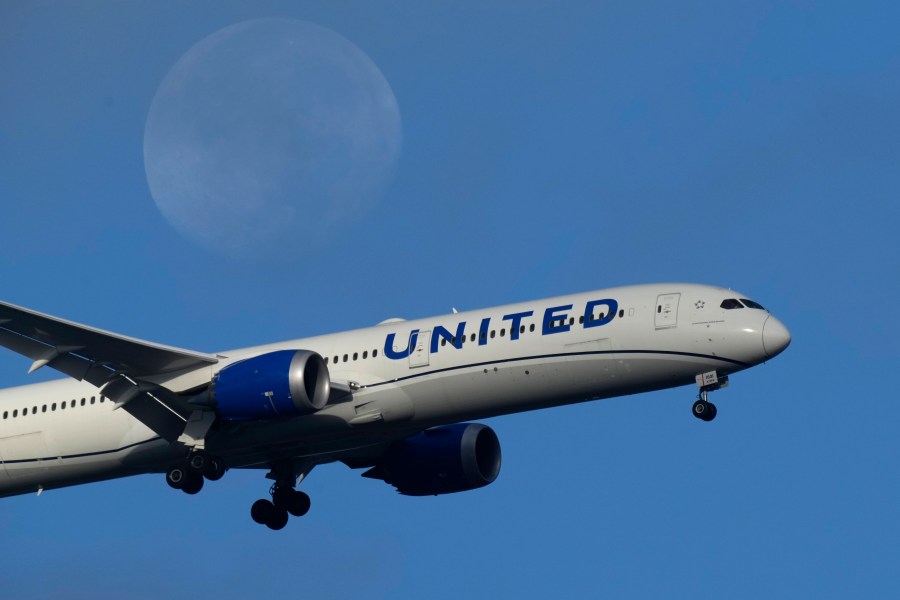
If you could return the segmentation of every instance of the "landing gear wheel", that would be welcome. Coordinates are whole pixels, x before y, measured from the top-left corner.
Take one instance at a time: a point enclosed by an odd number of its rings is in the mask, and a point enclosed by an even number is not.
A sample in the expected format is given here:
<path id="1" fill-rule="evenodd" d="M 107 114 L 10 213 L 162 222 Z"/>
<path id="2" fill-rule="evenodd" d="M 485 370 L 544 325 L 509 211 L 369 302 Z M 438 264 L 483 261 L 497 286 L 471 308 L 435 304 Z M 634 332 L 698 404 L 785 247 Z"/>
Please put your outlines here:
<path id="1" fill-rule="evenodd" d="M 169 469 L 166 474 L 166 481 L 168 485 L 174 489 L 182 489 L 188 478 L 186 468 L 182 465 L 176 465 Z"/>
<path id="2" fill-rule="evenodd" d="M 204 480 L 202 476 L 195 474 L 185 480 L 182 486 L 182 491 L 190 495 L 196 494 L 203 488 Z"/>
<path id="3" fill-rule="evenodd" d="M 270 529 L 275 530 L 279 530 L 285 527 L 289 518 L 288 513 L 285 509 L 274 506 L 273 510 L 265 524 Z"/>
<path id="4" fill-rule="evenodd" d="M 694 416 L 704 421 L 710 421 L 715 418 L 717 411 L 715 405 L 705 400 L 701 399 L 693 403 L 692 411 Z"/>
<path id="5" fill-rule="evenodd" d="M 275 507 L 272 502 L 266 499 L 262 499 L 255 501 L 251 508 L 251 518 L 258 524 L 264 525 L 269 521 L 270 515 L 274 513 Z"/>
<path id="6" fill-rule="evenodd" d="M 301 491 L 290 488 L 277 488 L 273 494 L 273 500 L 276 507 L 282 508 L 292 515 L 297 517 L 305 515 L 309 510 L 311 505 L 311 501 L 308 495 Z"/>
<path id="7" fill-rule="evenodd" d="M 225 473 L 226 469 L 224 462 L 220 459 L 215 457 L 208 457 L 206 468 L 202 475 L 210 481 L 216 481 L 222 478 Z"/>
<path id="8" fill-rule="evenodd" d="M 290 504 L 286 508 L 290 514 L 296 517 L 304 516 L 310 510 L 311 504 L 310 497 L 304 492 L 297 490 L 292 496 Z"/>
<path id="9" fill-rule="evenodd" d="M 193 471 L 199 474 L 203 474 L 208 467 L 209 462 L 209 458 L 206 452 L 193 452 L 188 459 L 188 467 Z"/>

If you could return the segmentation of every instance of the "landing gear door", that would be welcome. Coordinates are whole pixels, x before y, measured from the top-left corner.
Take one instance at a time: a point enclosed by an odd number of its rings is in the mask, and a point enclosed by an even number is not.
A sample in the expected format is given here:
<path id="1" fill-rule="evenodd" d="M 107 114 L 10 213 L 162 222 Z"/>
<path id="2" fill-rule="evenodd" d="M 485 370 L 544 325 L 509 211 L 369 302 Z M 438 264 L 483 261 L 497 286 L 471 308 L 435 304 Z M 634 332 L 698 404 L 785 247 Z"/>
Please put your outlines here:
<path id="1" fill-rule="evenodd" d="M 677 323 L 678 306 L 680 298 L 680 293 L 664 294 L 658 296 L 655 317 L 655 327 L 658 329 L 676 327 Z"/>
<path id="2" fill-rule="evenodd" d="M 412 333 L 413 338 L 409 341 L 412 348 L 409 358 L 409 364 L 410 368 L 429 366 L 429 351 L 431 332 L 427 330 Z"/>

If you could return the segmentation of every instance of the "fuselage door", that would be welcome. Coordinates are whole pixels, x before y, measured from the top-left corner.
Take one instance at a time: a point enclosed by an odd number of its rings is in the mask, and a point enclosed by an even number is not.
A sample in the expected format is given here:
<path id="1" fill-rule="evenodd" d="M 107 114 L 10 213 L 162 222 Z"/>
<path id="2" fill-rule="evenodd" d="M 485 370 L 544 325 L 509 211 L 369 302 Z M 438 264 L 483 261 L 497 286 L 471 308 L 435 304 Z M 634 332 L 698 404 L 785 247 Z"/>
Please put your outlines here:
<path id="1" fill-rule="evenodd" d="M 409 364 L 410 368 L 429 366 L 429 350 L 431 330 L 425 330 L 423 331 L 414 332 L 410 335 L 413 336 L 409 343 L 412 350 L 409 357 Z"/>
<path id="2" fill-rule="evenodd" d="M 677 326 L 677 316 L 680 293 L 662 294 L 658 296 L 655 317 L 655 327 L 658 329 L 665 328 L 669 328 Z"/>

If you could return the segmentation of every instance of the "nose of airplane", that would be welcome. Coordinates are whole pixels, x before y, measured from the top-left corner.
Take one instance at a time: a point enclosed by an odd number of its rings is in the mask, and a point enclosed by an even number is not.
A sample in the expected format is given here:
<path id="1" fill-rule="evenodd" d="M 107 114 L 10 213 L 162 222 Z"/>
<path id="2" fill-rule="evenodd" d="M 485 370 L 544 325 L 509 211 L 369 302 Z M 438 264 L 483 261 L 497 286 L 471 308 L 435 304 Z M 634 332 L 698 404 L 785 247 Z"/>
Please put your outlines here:
<path id="1" fill-rule="evenodd" d="M 791 343 L 791 335 L 787 328 L 776 318 L 770 315 L 766 320 L 763 327 L 762 337 L 765 354 L 769 359 L 781 353 Z"/>

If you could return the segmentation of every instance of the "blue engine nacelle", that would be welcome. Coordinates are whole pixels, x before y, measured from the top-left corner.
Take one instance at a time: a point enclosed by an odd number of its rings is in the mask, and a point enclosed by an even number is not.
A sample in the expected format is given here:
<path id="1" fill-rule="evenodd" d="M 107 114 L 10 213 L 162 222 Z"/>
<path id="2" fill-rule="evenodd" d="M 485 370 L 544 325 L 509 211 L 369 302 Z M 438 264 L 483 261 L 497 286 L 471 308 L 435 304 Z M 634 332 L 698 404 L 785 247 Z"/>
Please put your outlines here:
<path id="1" fill-rule="evenodd" d="M 476 423 L 462 423 L 453 425 L 433 428 L 411 437 L 395 442 L 388 447 L 379 465 L 365 475 L 380 478 L 396 487 L 401 494 L 413 496 L 438 495 L 476 489 L 492 483 L 499 474 L 501 463 L 501 452 L 498 437 L 490 427 Z"/>
<path id="2" fill-rule="evenodd" d="M 314 412 L 326 405 L 330 394 L 330 380 L 327 367 L 319 354 L 306 350 L 281 350 L 246 359 L 226 366 L 215 376 L 210 391 L 217 410 L 227 419 L 238 420 L 265 419 L 297 416 Z"/>

